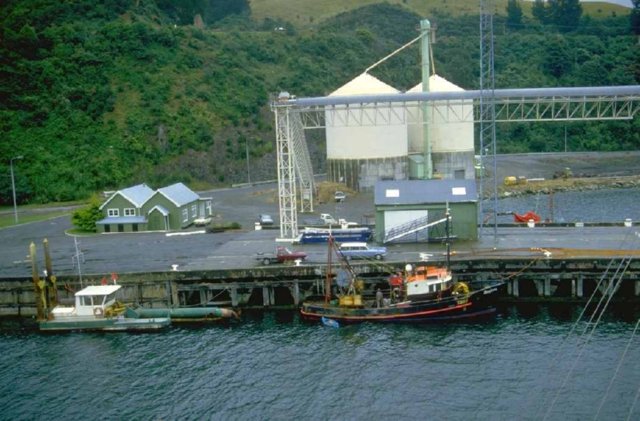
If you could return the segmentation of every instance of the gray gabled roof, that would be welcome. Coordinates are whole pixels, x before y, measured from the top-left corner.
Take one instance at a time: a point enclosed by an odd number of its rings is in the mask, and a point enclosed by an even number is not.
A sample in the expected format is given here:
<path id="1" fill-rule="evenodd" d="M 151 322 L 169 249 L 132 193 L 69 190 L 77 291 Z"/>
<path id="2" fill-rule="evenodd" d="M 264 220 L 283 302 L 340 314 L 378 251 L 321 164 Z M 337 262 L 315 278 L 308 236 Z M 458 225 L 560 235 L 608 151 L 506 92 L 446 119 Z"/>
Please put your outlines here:
<path id="1" fill-rule="evenodd" d="M 477 197 L 476 184 L 475 180 L 455 180 L 448 179 L 444 180 L 411 180 L 389 181 L 378 181 L 375 186 L 374 202 L 376 206 L 381 205 L 404 205 L 469 202 L 477 202 Z"/>
<path id="2" fill-rule="evenodd" d="M 106 201 L 101 205 L 99 209 L 102 210 L 112 199 L 118 195 L 122 196 L 125 199 L 137 208 L 140 208 L 154 193 L 154 191 L 144 183 L 123 189 L 116 192 Z"/>
<path id="3" fill-rule="evenodd" d="M 158 193 L 162 194 L 164 196 L 174 204 L 178 207 L 180 207 L 195 201 L 199 200 L 199 195 L 192 191 L 187 186 L 182 183 L 177 183 L 172 185 L 158 189 Z"/>
<path id="4" fill-rule="evenodd" d="M 169 215 L 169 211 L 167 209 L 160 205 L 157 205 L 150 209 L 147 214 L 149 215 L 150 214 L 154 211 L 156 210 L 160 212 L 163 216 L 167 216 Z"/>

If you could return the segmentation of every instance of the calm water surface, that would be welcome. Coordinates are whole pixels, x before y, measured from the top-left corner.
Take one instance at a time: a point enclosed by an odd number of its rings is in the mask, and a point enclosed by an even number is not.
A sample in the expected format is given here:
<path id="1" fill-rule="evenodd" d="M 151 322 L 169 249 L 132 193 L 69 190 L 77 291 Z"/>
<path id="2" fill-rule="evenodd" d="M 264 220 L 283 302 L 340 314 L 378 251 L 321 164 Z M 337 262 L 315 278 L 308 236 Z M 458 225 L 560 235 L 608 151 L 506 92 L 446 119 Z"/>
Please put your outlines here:
<path id="1" fill-rule="evenodd" d="M 640 337 L 632 335 L 640 312 L 623 310 L 602 320 L 592 337 L 569 335 L 580 308 L 532 307 L 504 308 L 495 320 L 474 324 L 408 326 L 368 324 L 337 329 L 301 322 L 295 313 L 266 313 L 247 317 L 239 324 L 191 328 L 175 327 L 163 333 L 139 334 L 76 334 L 48 335 L 13 328 L 0 331 L 0 419 L 15 420 L 49 419 L 70 420 L 91 418 L 141 420 L 205 419 L 260 420 L 302 419 L 307 420 L 466 419 L 552 419 L 571 420 L 594 419 L 600 407 L 598 419 L 640 419 Z M 578 323 L 576 332 L 582 333 L 586 325 Z"/>
<path id="2" fill-rule="evenodd" d="M 635 222 L 640 221 L 640 188 L 626 188 L 624 189 L 607 189 L 581 192 L 577 191 L 559 192 L 552 195 L 543 194 L 506 198 L 498 200 L 498 213 L 512 212 L 523 214 L 529 211 L 535 211 L 543 220 L 548 219 L 554 222 L 562 223 L 585 222 L 612 222 L 621 223 L 628 218 Z M 498 222 L 513 223 L 513 216 L 499 216 Z M 488 208 L 493 208 L 493 201 L 487 201 Z"/>

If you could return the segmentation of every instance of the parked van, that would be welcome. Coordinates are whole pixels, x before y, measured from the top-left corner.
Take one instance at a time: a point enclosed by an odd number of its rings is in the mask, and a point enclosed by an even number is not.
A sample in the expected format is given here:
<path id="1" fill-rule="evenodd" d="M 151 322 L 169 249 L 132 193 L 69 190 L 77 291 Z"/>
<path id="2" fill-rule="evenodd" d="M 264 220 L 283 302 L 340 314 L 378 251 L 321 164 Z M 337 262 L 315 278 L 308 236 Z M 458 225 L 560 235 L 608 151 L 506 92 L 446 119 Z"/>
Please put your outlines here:
<path id="1" fill-rule="evenodd" d="M 371 259 L 382 260 L 386 255 L 387 251 L 386 247 L 373 247 L 363 242 L 347 242 L 341 244 L 338 250 L 346 260 L 355 259 Z"/>

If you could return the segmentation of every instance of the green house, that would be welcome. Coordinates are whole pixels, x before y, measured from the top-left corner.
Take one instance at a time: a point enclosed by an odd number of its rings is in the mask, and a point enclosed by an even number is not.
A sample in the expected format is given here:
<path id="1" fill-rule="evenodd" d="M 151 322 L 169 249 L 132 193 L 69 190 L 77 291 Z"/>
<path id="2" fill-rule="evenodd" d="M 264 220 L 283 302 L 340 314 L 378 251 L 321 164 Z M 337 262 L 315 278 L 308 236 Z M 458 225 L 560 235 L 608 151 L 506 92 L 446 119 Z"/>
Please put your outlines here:
<path id="1" fill-rule="evenodd" d="M 425 242 L 443 238 L 447 235 L 444 221 L 447 209 L 449 209 L 451 220 L 450 235 L 461 240 L 478 240 L 477 207 L 478 201 L 475 180 L 459 179 L 435 180 L 416 180 L 382 181 L 376 183 L 374 198 L 376 221 L 375 240 L 381 243 L 406 241 L 411 242 Z"/>
<path id="2" fill-rule="evenodd" d="M 102 205 L 99 209 L 103 212 L 104 218 L 97 222 L 98 232 L 106 233 L 115 232 L 162 231 L 178 230 L 188 227 L 199 219 L 209 217 L 212 212 L 212 198 L 202 198 L 182 183 L 177 183 L 172 185 L 155 190 L 143 184 L 116 191 Z"/>

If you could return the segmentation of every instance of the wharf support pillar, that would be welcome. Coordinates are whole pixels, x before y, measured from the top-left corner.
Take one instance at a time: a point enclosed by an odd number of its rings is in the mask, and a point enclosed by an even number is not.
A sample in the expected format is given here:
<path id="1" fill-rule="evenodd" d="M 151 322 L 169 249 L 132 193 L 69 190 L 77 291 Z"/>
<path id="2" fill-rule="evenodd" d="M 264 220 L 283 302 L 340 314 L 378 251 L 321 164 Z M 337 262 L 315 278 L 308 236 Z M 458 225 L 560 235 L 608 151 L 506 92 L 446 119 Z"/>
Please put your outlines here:
<path id="1" fill-rule="evenodd" d="M 515 278 L 508 281 L 507 286 L 507 291 L 508 295 L 510 295 L 514 297 L 519 297 L 519 279 Z"/>

